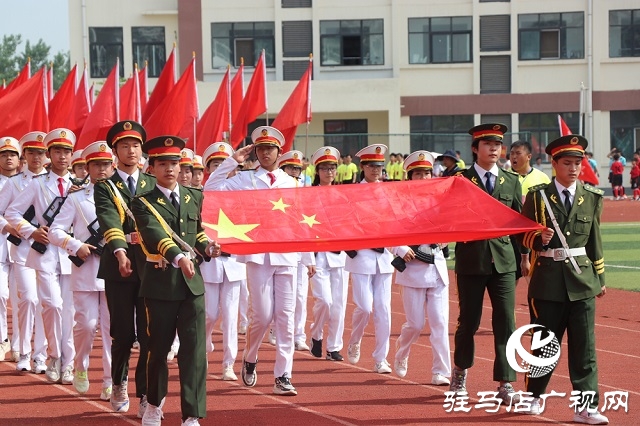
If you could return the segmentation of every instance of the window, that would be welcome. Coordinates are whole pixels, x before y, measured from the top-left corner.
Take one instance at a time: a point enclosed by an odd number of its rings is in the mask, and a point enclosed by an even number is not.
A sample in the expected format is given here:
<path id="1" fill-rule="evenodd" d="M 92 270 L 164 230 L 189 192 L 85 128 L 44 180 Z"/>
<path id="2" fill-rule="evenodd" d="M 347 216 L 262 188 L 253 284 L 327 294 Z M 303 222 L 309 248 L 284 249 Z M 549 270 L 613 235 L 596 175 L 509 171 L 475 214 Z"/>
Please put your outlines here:
<path id="1" fill-rule="evenodd" d="M 460 151 L 463 159 L 471 159 L 471 138 L 467 131 L 474 126 L 474 120 L 473 115 L 443 115 L 439 116 L 410 116 L 410 147 L 412 152 L 418 150 L 424 150 L 441 153 L 451 149 Z"/>
<path id="2" fill-rule="evenodd" d="M 312 21 L 283 21 L 282 26 L 283 52 L 283 58 L 298 57 L 308 57 L 312 52 L 313 47 L 312 42 Z"/>
<path id="3" fill-rule="evenodd" d="M 497 93 L 511 93 L 511 57 L 508 55 L 500 56 L 482 56 L 480 59 L 480 94 Z"/>
<path id="4" fill-rule="evenodd" d="M 616 147 L 621 151 L 624 156 L 630 164 L 634 151 L 640 148 L 640 139 L 637 138 L 640 136 L 640 110 L 627 110 L 625 111 L 610 111 L 610 127 L 611 133 L 610 148 Z"/>
<path id="5" fill-rule="evenodd" d="M 560 135 L 558 120 L 558 113 L 530 113 L 526 114 L 522 113 L 519 116 L 519 128 L 521 136 L 529 132 L 529 141 L 532 146 L 532 158 L 541 157 L 544 161 L 547 157 L 545 151 L 546 146 L 551 142 L 561 136 Z M 571 130 L 576 133 L 579 131 L 579 112 L 572 112 L 570 113 L 560 113 L 563 119 Z"/>
<path id="6" fill-rule="evenodd" d="M 609 12 L 609 51 L 610 57 L 629 57 L 640 56 L 640 10 L 618 10 Z"/>
<path id="7" fill-rule="evenodd" d="M 366 119 L 355 119 L 351 120 L 324 120 L 325 144 L 334 147 L 340 151 L 341 155 L 351 155 L 353 158 L 357 152 L 368 145 L 368 124 Z"/>
<path id="8" fill-rule="evenodd" d="M 409 31 L 409 64 L 443 63 L 471 62 L 472 30 L 472 17 L 440 17 L 438 18 L 410 18 L 408 23 Z"/>
<path id="9" fill-rule="evenodd" d="M 119 72 L 121 77 L 124 75 L 123 52 L 123 32 L 122 27 L 89 27 L 89 34 L 90 64 L 90 78 L 106 78 L 115 64 L 118 58 L 120 61 Z"/>
<path id="10" fill-rule="evenodd" d="M 282 0 L 281 4 L 282 8 L 308 8 L 312 7 L 312 0 Z"/>
<path id="11" fill-rule="evenodd" d="M 511 49 L 510 29 L 511 15 L 489 15 L 480 17 L 480 49 L 482 52 L 491 51 L 505 51 Z"/>
<path id="12" fill-rule="evenodd" d="M 140 69 L 145 66 L 145 61 L 147 64 L 147 73 L 149 77 L 159 77 L 161 71 L 166 61 L 165 34 L 165 27 L 132 27 L 132 41 L 133 63 L 138 65 Z"/>
<path id="13" fill-rule="evenodd" d="M 263 49 L 265 50 L 266 67 L 271 68 L 275 67 L 275 26 L 273 22 L 244 22 L 240 23 L 211 23 L 212 37 L 212 68 L 226 68 L 229 63 L 235 66 L 240 66 L 242 57 L 246 66 L 252 66 L 256 64 Z"/>
<path id="14" fill-rule="evenodd" d="M 320 30 L 321 66 L 329 66 L 372 65 L 384 65 L 384 35 L 382 18 L 373 20 L 320 21 Z"/>
<path id="15" fill-rule="evenodd" d="M 518 15 L 519 45 L 519 60 L 558 59 L 584 59 L 584 16 L 583 12 L 568 13 L 524 14 Z"/>

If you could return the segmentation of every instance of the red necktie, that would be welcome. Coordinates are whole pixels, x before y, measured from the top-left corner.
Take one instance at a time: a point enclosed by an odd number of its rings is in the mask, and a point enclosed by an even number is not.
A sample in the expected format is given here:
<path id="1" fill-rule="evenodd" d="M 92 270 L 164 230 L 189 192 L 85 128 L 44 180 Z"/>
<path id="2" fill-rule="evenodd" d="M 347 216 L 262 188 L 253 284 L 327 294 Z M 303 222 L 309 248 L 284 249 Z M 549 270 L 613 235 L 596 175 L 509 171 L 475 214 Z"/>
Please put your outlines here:
<path id="1" fill-rule="evenodd" d="M 61 197 L 64 197 L 64 190 L 63 183 L 64 179 L 60 177 L 58 179 L 58 186 L 59 192 Z"/>
<path id="2" fill-rule="evenodd" d="M 273 185 L 276 180 L 276 176 L 273 173 L 269 172 L 267 174 L 268 178 L 269 176 L 270 181 L 270 185 Z"/>

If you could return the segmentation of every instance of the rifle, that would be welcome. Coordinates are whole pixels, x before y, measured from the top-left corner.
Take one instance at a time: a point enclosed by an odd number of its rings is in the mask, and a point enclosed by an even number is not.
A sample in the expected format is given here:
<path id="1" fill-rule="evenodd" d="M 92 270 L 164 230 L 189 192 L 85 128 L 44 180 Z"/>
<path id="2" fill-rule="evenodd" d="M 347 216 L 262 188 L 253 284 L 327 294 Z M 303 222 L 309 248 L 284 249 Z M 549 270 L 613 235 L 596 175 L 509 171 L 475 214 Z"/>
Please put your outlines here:
<path id="1" fill-rule="evenodd" d="M 103 235 L 99 227 L 99 224 L 97 218 L 94 221 L 87 225 L 90 235 L 84 243 L 96 248 L 94 249 L 90 249 L 91 253 L 101 257 L 104 248 Z M 84 264 L 84 260 L 77 256 L 70 255 L 68 256 L 72 263 L 78 267 L 82 266 Z"/>
<path id="2" fill-rule="evenodd" d="M 46 209 L 42 216 L 46 223 L 47 227 L 51 226 L 56 216 L 59 212 L 67 197 L 56 197 Z M 42 254 L 46 253 L 47 246 L 39 242 L 35 241 L 31 244 L 31 248 Z"/>
<path id="3" fill-rule="evenodd" d="M 39 228 L 40 225 L 34 220 L 35 216 L 35 209 L 32 204 L 26 211 L 23 215 L 23 219 L 30 223 L 33 227 Z M 11 234 L 7 235 L 7 240 L 16 246 L 20 246 L 22 239 Z"/>

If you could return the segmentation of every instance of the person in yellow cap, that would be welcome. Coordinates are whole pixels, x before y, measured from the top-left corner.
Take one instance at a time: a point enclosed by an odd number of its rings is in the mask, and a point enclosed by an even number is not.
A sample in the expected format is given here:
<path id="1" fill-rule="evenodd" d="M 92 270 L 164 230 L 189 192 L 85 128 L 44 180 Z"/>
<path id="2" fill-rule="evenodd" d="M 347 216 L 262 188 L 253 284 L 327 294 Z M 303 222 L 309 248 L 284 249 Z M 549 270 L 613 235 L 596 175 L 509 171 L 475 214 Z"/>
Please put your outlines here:
<path id="1" fill-rule="evenodd" d="M 51 171 L 45 176 L 32 180 L 21 196 L 16 198 L 7 209 L 5 215 L 6 219 L 24 239 L 33 239 L 25 264 L 35 270 L 38 295 L 42 308 L 42 315 L 47 341 L 48 365 L 45 373 L 48 380 L 53 383 L 71 384 L 74 379 L 73 368 L 75 352 L 73 340 L 74 307 L 70 281 L 71 263 L 63 249 L 50 245 L 48 234 L 49 229 L 65 200 L 72 186 L 71 175 L 68 171 L 72 153 L 76 140 L 75 134 L 69 129 L 59 128 L 51 131 L 45 136 L 43 142 L 47 150 L 47 154 L 51 161 Z M 32 205 L 35 213 L 34 222 L 26 220 L 23 215 Z"/>
<path id="2" fill-rule="evenodd" d="M 311 354 L 318 358 L 323 358 L 324 325 L 328 326 L 326 336 L 326 354 L 325 359 L 332 361 L 343 361 L 343 357 L 340 352 L 343 348 L 343 338 L 346 309 L 349 276 L 345 269 L 346 252 L 317 252 L 316 257 L 316 273 L 311 279 L 311 287 L 314 300 L 313 313 L 313 321 L 310 328 L 311 342 Z M 336 172 L 340 156 L 339 152 L 335 147 L 326 146 L 320 148 L 312 155 L 311 160 L 315 167 L 314 186 L 328 186 L 336 184 Z"/>
<path id="3" fill-rule="evenodd" d="M 528 298 L 531 323 L 544 327 L 542 331 L 534 329 L 544 339 L 552 332 L 561 344 L 565 331 L 567 335 L 569 376 L 573 390 L 581 392 L 581 399 L 575 407 L 582 407 L 574 413 L 573 422 L 589 424 L 607 424 L 609 419 L 597 411 L 599 403 L 598 376 L 595 341 L 595 298 L 606 295 L 602 241 L 599 227 L 603 204 L 603 191 L 578 180 L 588 141 L 581 136 L 568 134 L 549 143 L 544 151 L 552 157 L 552 165 L 556 172 L 555 177 L 550 184 L 543 184 L 530 188 L 523 209 L 523 215 L 545 226 L 544 230 L 530 231 L 520 236 L 523 244 L 534 252 L 535 259 L 528 290 Z M 540 414 L 544 409 L 544 402 L 539 398 L 544 393 L 554 370 L 542 375 L 527 373 L 525 382 L 527 392 L 531 392 L 533 397 L 529 414 Z M 541 356 L 541 349 L 533 351 L 534 356 Z M 551 214 L 556 217 L 557 225 L 552 221 Z"/>
<path id="4" fill-rule="evenodd" d="M 275 322 L 276 350 L 274 373 L 275 382 L 273 392 L 280 395 L 297 395 L 297 391 L 291 382 L 293 362 L 294 346 L 295 277 L 298 260 L 298 253 L 262 253 L 238 257 L 247 265 L 247 280 L 249 289 L 250 311 L 250 323 L 246 335 L 246 344 L 243 356 L 242 379 L 245 385 L 251 387 L 257 383 L 257 364 L 259 347 L 272 322 Z M 253 144 L 239 149 L 232 155 L 226 158 L 210 176 L 205 185 L 205 191 L 214 190 L 236 190 L 286 188 L 296 188 L 295 180 L 278 167 L 278 161 L 285 138 L 280 131 L 270 126 L 260 126 L 251 133 Z M 254 151 L 260 166 L 255 170 L 244 171 L 228 179 L 228 174 L 233 171 L 249 157 Z"/>
<path id="5" fill-rule="evenodd" d="M 101 256 L 98 277 L 105 280 L 105 292 L 110 314 L 110 329 L 112 340 L 112 390 L 110 401 L 112 409 L 117 412 L 127 412 L 129 408 L 128 381 L 129 361 L 132 347 L 137 338 L 140 350 L 135 372 L 136 394 L 140 400 L 137 417 L 142 418 L 147 405 L 147 384 L 146 367 L 148 351 L 146 330 L 147 326 L 144 302 L 139 293 L 146 257 L 139 243 L 139 238 L 130 209 L 132 198 L 136 193 L 146 191 L 155 185 L 156 180 L 154 176 L 141 172 L 138 167 L 142 153 L 142 143 L 146 141 L 146 132 L 142 125 L 133 121 L 122 121 L 113 125 L 108 131 L 106 141 L 117 159 L 117 168 L 110 178 L 96 182 L 94 189 L 94 198 L 97 216 L 106 244 Z"/>
<path id="6" fill-rule="evenodd" d="M 44 173 L 43 167 L 46 156 L 46 148 L 44 144 L 46 133 L 37 131 L 26 133 L 19 141 L 20 151 L 27 162 L 21 173 L 14 175 L 0 190 L 0 229 L 10 243 L 9 250 L 11 262 L 11 274 L 13 279 L 10 283 L 10 297 L 13 307 L 13 326 L 18 328 L 18 333 L 14 333 L 11 343 L 12 358 L 16 359 L 16 370 L 20 372 L 33 372 L 37 374 L 44 374 L 46 370 L 47 347 L 40 305 L 38 298 L 35 270 L 25 265 L 27 256 L 31 250 L 30 246 L 32 241 L 24 238 L 17 231 L 4 217 L 7 208 L 15 199 L 19 198 L 34 178 Z M 24 218 L 35 223 L 35 211 L 31 207 L 24 213 Z M 33 336 L 33 347 L 30 343 Z M 32 367 L 32 357 L 34 363 Z"/>
<path id="7" fill-rule="evenodd" d="M 191 182 L 190 186 L 194 188 L 203 189 L 204 171 L 205 168 L 203 162 L 202 156 L 198 155 L 194 155 L 193 164 L 193 169 Z"/>
<path id="8" fill-rule="evenodd" d="M 162 418 L 162 409 L 168 388 L 168 373 L 167 356 L 177 331 L 180 341 L 179 367 L 180 373 L 180 395 L 182 418 L 182 425 L 199 426 L 198 419 L 206 417 L 206 392 L 207 358 L 204 338 L 205 328 L 205 314 L 204 283 L 198 265 L 201 258 L 219 255 L 219 246 L 208 240 L 201 222 L 203 195 L 201 191 L 179 184 L 181 152 L 186 142 L 177 136 L 160 136 L 143 143 L 142 150 L 147 154 L 156 174 L 157 183 L 134 197 L 131 208 L 147 259 L 143 271 L 140 294 L 144 299 L 147 322 L 148 349 L 147 374 L 147 398 L 148 404 L 142 419 L 142 425 L 160 425 Z"/>
<path id="9" fill-rule="evenodd" d="M 94 186 L 97 181 L 109 178 L 113 172 L 113 158 L 111 150 L 104 141 L 98 141 L 87 146 L 82 152 L 82 158 L 87 168 L 90 181 L 85 188 L 70 194 L 50 227 L 49 237 L 52 244 L 65 250 L 74 264 L 71 271 L 71 282 L 75 311 L 74 322 L 75 372 L 73 384 L 78 393 L 85 394 L 89 389 L 89 357 L 93 347 L 94 338 L 99 325 L 102 338 L 102 388 L 101 399 L 108 399 L 107 390 L 112 388 L 111 367 L 111 340 L 109 327 L 110 319 L 104 287 L 104 280 L 97 278 L 101 252 L 103 248 L 103 236 L 98 224 L 94 199 Z M 72 236 L 68 233 L 70 229 L 74 229 Z"/>
<path id="10" fill-rule="evenodd" d="M 399 268 L 394 281 L 403 288 L 401 292 L 406 319 L 396 343 L 394 370 L 399 377 L 404 377 L 407 372 L 411 345 L 417 341 L 426 324 L 425 317 L 429 318 L 430 340 L 433 355 L 431 385 L 449 385 L 451 372 L 448 323 L 449 319 L 449 280 L 446 262 L 442 249 L 446 244 L 425 244 L 421 245 L 393 247 L 391 251 L 402 260 L 401 264 L 405 269 Z M 404 160 L 402 167 L 411 181 L 431 179 L 435 159 L 429 151 L 414 151 Z"/>
<path id="11" fill-rule="evenodd" d="M 386 358 L 388 354 L 391 323 L 391 291 L 393 268 L 391 264 L 393 257 L 390 251 L 385 248 L 374 248 L 351 252 L 347 252 L 348 258 L 345 263 L 345 270 L 351 273 L 353 302 L 356 306 L 353 313 L 352 322 L 352 330 L 348 345 L 347 355 L 350 363 L 357 364 L 360 358 L 360 346 L 366 325 L 373 313 L 376 342 L 375 348 L 373 353 L 374 365 L 373 371 L 382 374 L 391 373 L 391 368 Z M 363 172 L 363 178 L 360 184 L 375 184 L 382 181 L 382 175 L 387 147 L 382 144 L 374 144 L 364 148 L 357 153 Z"/>

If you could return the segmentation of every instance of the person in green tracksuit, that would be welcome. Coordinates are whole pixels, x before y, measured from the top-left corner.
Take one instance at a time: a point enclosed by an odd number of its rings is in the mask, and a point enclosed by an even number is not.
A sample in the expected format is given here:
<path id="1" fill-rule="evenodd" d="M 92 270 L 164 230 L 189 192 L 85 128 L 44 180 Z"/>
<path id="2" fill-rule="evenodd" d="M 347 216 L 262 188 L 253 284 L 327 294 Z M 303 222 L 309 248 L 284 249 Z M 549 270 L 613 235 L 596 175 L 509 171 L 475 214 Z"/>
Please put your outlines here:
<path id="1" fill-rule="evenodd" d="M 482 314 L 484 293 L 488 292 L 491 302 L 495 357 L 493 369 L 493 380 L 499 383 L 497 397 L 508 404 L 519 400 L 518 396 L 510 382 L 516 380 L 516 372 L 509 366 L 506 356 L 506 345 L 509 338 L 515 330 L 515 301 L 516 271 L 521 259 L 516 258 L 513 243 L 509 235 L 493 239 L 467 242 L 457 242 L 455 250 L 455 269 L 457 280 L 459 307 L 458 325 L 455 334 L 454 365 L 450 390 L 457 393 L 466 392 L 467 370 L 474 365 L 474 336 L 479 327 Z M 473 136 L 472 149 L 475 162 L 470 168 L 459 173 L 506 206 L 520 213 L 522 205 L 521 188 L 517 174 L 502 170 L 497 164 L 502 147 L 503 134 L 507 131 L 507 126 L 491 123 L 477 126 L 468 131 Z"/>
<path id="2" fill-rule="evenodd" d="M 168 386 L 167 354 L 177 332 L 181 344 L 178 358 L 182 420 L 183 425 L 199 425 L 198 419 L 206 417 L 206 384 L 207 366 L 205 322 L 204 284 L 198 265 L 199 258 L 219 255 L 219 245 L 209 241 L 202 226 L 201 215 L 204 196 L 201 190 L 186 187 L 177 183 L 180 167 L 181 151 L 184 147 L 185 141 L 175 136 L 160 136 L 147 141 L 142 148 L 148 155 L 158 183 L 145 192 L 137 195 L 132 202 L 132 209 L 146 259 L 140 292 L 144 300 L 147 317 L 148 354 L 147 373 L 148 406 L 142 420 L 142 425 L 161 425 L 162 409 Z"/>
<path id="3" fill-rule="evenodd" d="M 545 226 L 544 230 L 530 231 L 521 236 L 524 245 L 534 252 L 531 278 L 528 290 L 528 300 L 532 324 L 544 326 L 561 342 L 565 331 L 567 332 L 569 375 L 574 391 L 583 391 L 581 404 L 589 406 L 574 413 L 574 422 L 589 424 L 608 424 L 608 419 L 597 411 L 599 401 L 595 338 L 595 297 L 601 297 L 606 293 L 602 241 L 600 231 L 600 218 L 603 206 L 603 191 L 577 181 L 588 141 L 580 135 L 567 135 L 553 141 L 546 148 L 546 153 L 552 156 L 552 165 L 556 173 L 552 183 L 538 185 L 530 189 L 523 208 L 523 215 Z M 544 408 L 544 400 L 541 407 L 540 396 L 546 391 L 552 372 L 540 377 L 526 377 L 526 389 L 534 397 L 529 414 L 540 414 Z M 549 212 L 555 216 L 558 227 L 556 231 Z M 593 399 L 589 400 L 586 392 L 594 392 Z M 566 247 L 560 237 L 558 231 L 564 236 Z M 533 354 L 540 356 L 540 349 Z M 542 192 L 546 195 L 547 201 L 543 199 Z M 569 257 L 564 247 L 569 249 Z"/>

